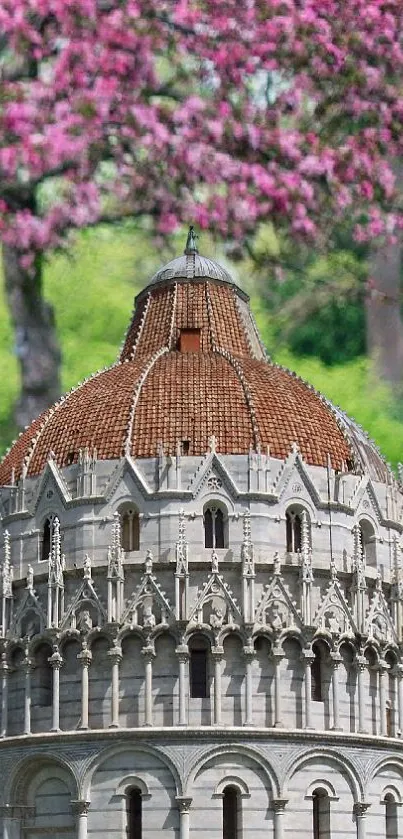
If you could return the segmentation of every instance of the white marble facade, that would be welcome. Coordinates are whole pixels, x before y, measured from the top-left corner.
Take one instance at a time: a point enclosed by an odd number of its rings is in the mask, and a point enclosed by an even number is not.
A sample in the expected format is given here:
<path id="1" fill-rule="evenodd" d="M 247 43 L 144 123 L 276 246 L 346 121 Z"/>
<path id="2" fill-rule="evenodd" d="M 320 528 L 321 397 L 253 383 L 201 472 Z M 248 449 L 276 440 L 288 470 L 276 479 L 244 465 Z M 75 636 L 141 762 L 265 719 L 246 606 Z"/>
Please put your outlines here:
<path id="1" fill-rule="evenodd" d="M 2 669 L 0 765 L 2 839 L 87 839 L 156 839 L 162 835 L 183 839 L 256 839 L 359 837 L 395 839 L 403 834 L 403 761 L 402 570 L 401 563 L 402 495 L 392 476 L 386 485 L 366 476 L 305 465 L 295 445 L 284 463 L 258 451 L 244 456 L 221 455 L 212 439 L 204 458 L 182 456 L 144 460 L 98 461 L 94 452 L 82 451 L 79 464 L 59 470 L 51 456 L 43 474 L 2 490 L 2 596 L 1 629 Z"/>

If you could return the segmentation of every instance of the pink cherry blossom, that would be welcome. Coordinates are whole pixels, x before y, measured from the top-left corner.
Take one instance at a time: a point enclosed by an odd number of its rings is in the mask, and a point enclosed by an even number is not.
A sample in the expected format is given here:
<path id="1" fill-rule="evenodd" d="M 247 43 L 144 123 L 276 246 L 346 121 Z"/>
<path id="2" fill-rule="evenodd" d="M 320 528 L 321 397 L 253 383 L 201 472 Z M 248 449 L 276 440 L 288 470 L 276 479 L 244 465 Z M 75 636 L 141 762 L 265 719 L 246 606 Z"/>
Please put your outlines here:
<path id="1" fill-rule="evenodd" d="M 0 23 L 5 45 L 0 82 L 0 237 L 20 250 L 26 269 L 33 265 L 33 254 L 64 245 L 69 231 L 109 217 L 147 215 L 159 235 L 169 234 L 185 219 L 229 236 L 246 236 L 264 219 L 303 238 L 314 238 L 328 220 L 349 213 L 358 240 L 389 235 L 403 226 L 392 166 L 403 150 L 403 19 L 399 0 L 247 0 L 205 1 L 189 0 L 68 0 L 1 0 Z M 37 199 L 47 181 L 46 201 Z"/>

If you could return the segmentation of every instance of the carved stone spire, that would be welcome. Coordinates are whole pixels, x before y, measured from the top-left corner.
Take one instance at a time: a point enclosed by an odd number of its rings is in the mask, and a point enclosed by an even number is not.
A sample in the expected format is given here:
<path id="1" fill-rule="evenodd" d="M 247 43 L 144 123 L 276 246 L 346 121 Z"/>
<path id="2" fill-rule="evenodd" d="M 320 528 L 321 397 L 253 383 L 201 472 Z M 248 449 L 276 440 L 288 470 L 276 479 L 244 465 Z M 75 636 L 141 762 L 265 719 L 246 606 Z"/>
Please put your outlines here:
<path id="1" fill-rule="evenodd" d="M 48 572 L 48 603 L 47 622 L 48 628 L 57 627 L 64 612 L 64 582 L 63 573 L 65 569 L 65 562 L 64 557 L 61 552 L 61 545 L 60 522 L 57 516 L 53 521 L 51 550 L 49 555 Z"/>
<path id="2" fill-rule="evenodd" d="M 176 545 L 176 574 L 181 575 L 188 575 L 188 544 L 186 540 L 186 522 L 184 509 L 182 508 L 179 513 L 178 539 Z"/>
<path id="3" fill-rule="evenodd" d="M 255 600 L 254 583 L 255 574 L 254 563 L 253 546 L 251 538 L 250 510 L 246 509 L 243 516 L 243 540 L 241 548 L 242 569 L 243 583 L 243 610 L 245 623 L 253 623 L 254 619 Z"/>
<path id="4" fill-rule="evenodd" d="M 13 594 L 12 590 L 13 570 L 11 563 L 11 552 L 9 531 L 5 530 L 4 535 L 4 555 L 1 569 L 2 585 L 2 594 L 4 598 L 12 598 Z"/>
<path id="5" fill-rule="evenodd" d="M 112 533 L 112 545 L 109 546 L 107 555 L 108 561 L 108 574 L 107 578 L 108 590 L 108 623 L 120 620 L 123 608 L 124 594 L 123 590 L 124 584 L 124 572 L 123 568 L 124 556 L 124 552 L 121 540 L 121 520 L 118 511 L 116 511 L 113 518 Z"/>
<path id="6" fill-rule="evenodd" d="M 117 577 L 123 579 L 124 574 L 123 570 L 124 554 L 121 541 L 121 522 L 119 513 L 116 511 L 113 518 L 112 533 L 112 544 L 108 549 L 108 578 Z"/>
<path id="7" fill-rule="evenodd" d="M 13 593 L 12 589 L 13 573 L 13 568 L 11 564 L 11 553 L 9 532 L 5 529 L 4 534 L 4 549 L 3 560 L 1 566 L 1 590 L 2 598 L 1 621 L 1 634 L 3 638 L 6 634 L 11 622 L 12 604 Z"/>

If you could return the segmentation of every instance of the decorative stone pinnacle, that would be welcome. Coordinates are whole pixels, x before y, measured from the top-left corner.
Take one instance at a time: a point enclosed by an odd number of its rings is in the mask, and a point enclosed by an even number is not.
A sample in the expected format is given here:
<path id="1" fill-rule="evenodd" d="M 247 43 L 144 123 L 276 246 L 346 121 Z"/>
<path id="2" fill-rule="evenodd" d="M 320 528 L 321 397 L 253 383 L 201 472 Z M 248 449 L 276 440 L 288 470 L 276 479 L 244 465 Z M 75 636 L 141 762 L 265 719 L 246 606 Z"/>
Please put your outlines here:
<path id="1" fill-rule="evenodd" d="M 198 237 L 195 233 L 193 224 L 189 228 L 185 249 L 184 251 L 185 255 L 189 255 L 198 254 L 197 242 L 196 241 Z"/>

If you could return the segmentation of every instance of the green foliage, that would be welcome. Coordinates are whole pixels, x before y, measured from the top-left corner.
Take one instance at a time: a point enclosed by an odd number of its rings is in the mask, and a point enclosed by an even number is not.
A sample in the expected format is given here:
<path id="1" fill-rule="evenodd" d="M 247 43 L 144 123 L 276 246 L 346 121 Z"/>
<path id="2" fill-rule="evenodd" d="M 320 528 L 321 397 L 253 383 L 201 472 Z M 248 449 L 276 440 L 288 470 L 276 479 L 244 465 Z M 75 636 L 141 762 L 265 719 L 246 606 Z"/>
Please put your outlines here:
<path id="1" fill-rule="evenodd" d="M 181 252 L 184 244 L 184 233 L 180 233 L 169 251 L 165 248 L 157 249 L 145 235 L 131 225 L 121 228 L 98 228 L 81 233 L 68 256 L 61 254 L 54 255 L 45 269 L 45 296 L 54 303 L 63 352 L 63 386 L 67 390 L 99 367 L 113 363 L 124 336 L 135 296 L 162 262 Z M 390 398 L 385 390 L 374 383 L 368 361 L 362 357 L 329 368 L 320 359 L 299 357 L 296 353 L 278 346 L 278 326 L 268 314 L 267 303 L 253 284 L 247 281 L 249 267 L 243 263 L 237 272 L 239 282 L 252 293 L 252 306 L 265 342 L 278 362 L 295 370 L 358 421 L 375 440 L 389 460 L 395 465 L 403 456 L 403 424 L 393 415 Z M 12 332 L 4 297 L 0 296 L 0 436 L 0 446 L 3 451 L 16 433 L 12 425 L 12 405 L 18 393 L 18 368 L 12 349 Z M 222 260 L 213 243 L 203 239 L 203 252 Z M 349 332 L 354 331 L 354 326 L 350 323 Z M 340 318 L 344 312 L 340 306 Z"/>

